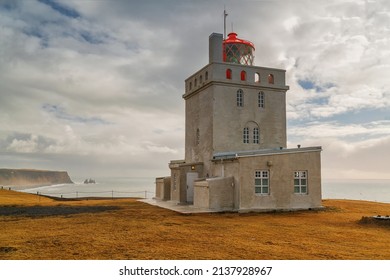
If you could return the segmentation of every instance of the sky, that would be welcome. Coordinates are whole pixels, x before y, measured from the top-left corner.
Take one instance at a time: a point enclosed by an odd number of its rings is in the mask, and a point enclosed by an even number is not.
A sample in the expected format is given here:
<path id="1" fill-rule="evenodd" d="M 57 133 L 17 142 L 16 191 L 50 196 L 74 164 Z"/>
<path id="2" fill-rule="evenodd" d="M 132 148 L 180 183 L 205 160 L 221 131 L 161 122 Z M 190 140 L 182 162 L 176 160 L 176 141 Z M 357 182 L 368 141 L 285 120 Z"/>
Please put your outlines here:
<path id="1" fill-rule="evenodd" d="M 288 147 L 305 146 L 322 146 L 322 178 L 341 179 L 390 179 L 390 0 L 292 0 L 244 1 L 134 0 L 0 0 L 0 168 L 30 168 L 68 171 L 71 177 L 117 176 L 154 177 L 169 175 L 168 161 L 184 158 L 184 80 L 208 63 L 208 37 L 212 32 L 223 33 L 223 9 L 227 10 L 227 31 L 235 31 L 239 37 L 253 42 L 256 48 L 254 65 L 286 69 L 286 82 L 290 88 L 287 94 L 287 125 Z"/>

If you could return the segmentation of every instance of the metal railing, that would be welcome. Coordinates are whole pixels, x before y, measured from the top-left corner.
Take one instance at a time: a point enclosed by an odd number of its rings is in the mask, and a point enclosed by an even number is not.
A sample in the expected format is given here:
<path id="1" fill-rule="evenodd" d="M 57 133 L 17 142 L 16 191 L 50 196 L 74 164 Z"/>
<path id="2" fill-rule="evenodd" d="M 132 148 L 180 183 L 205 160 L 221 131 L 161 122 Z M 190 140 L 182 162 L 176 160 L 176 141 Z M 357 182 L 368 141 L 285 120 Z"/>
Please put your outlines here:
<path id="1" fill-rule="evenodd" d="M 51 192 L 43 192 L 39 191 L 35 192 L 25 192 L 23 193 L 35 194 L 39 196 L 53 197 L 58 198 L 71 199 L 94 198 L 113 198 L 111 199 L 118 198 L 149 198 L 154 196 L 154 193 L 149 191 L 131 191 L 131 192 L 111 190 L 112 191 L 95 191 L 91 192 L 85 191 L 58 192 L 53 193 Z M 9 190 L 13 190 L 12 187 L 5 187 L 1 186 L 0 189 Z M 24 191 L 16 189 L 13 191 L 22 192 Z"/>

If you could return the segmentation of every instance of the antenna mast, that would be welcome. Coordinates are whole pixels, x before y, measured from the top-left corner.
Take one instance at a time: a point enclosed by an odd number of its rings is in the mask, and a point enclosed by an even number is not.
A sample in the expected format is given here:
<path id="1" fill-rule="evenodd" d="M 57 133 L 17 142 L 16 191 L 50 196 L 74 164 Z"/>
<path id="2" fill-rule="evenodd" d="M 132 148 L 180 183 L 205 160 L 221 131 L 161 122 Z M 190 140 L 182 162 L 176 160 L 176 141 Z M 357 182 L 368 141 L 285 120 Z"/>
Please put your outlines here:
<path id="1" fill-rule="evenodd" d="M 226 9 L 224 6 L 224 38 L 222 39 L 226 39 L 226 17 L 229 15 L 226 13 Z"/>

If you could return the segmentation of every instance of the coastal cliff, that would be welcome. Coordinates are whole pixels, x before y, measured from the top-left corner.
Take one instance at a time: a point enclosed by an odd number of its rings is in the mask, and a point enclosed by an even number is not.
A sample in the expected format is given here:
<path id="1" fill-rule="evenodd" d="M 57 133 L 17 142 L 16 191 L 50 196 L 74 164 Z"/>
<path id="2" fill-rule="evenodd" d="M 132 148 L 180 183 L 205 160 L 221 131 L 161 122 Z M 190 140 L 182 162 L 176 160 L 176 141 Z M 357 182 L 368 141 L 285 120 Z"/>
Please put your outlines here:
<path id="1" fill-rule="evenodd" d="M 51 171 L 45 170 L 23 169 L 0 169 L 0 186 L 37 186 L 59 184 L 71 184 L 73 183 L 66 171 Z"/>

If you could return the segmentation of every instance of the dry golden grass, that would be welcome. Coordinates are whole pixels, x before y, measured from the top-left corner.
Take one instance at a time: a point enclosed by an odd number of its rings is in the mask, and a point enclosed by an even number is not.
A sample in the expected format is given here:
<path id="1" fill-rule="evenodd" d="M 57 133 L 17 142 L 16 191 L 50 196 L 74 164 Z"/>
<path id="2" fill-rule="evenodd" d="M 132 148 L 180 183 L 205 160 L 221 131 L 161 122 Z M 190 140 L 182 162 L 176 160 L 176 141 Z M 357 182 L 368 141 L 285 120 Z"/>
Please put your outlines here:
<path id="1" fill-rule="evenodd" d="M 359 201 L 326 200 L 322 203 L 327 208 L 323 211 L 303 211 L 299 212 L 242 214 L 235 213 L 201 214 L 184 215 L 139 202 L 133 199 L 66 201 L 58 201 L 33 195 L 0 190 L 0 225 L 0 259 L 195 259 L 390 259 L 390 248 L 389 244 L 390 228 L 371 224 L 365 225 L 358 223 L 362 216 L 383 215 L 390 214 L 390 204 Z M 12 210 L 16 211 L 11 215 L 3 214 Z"/>

